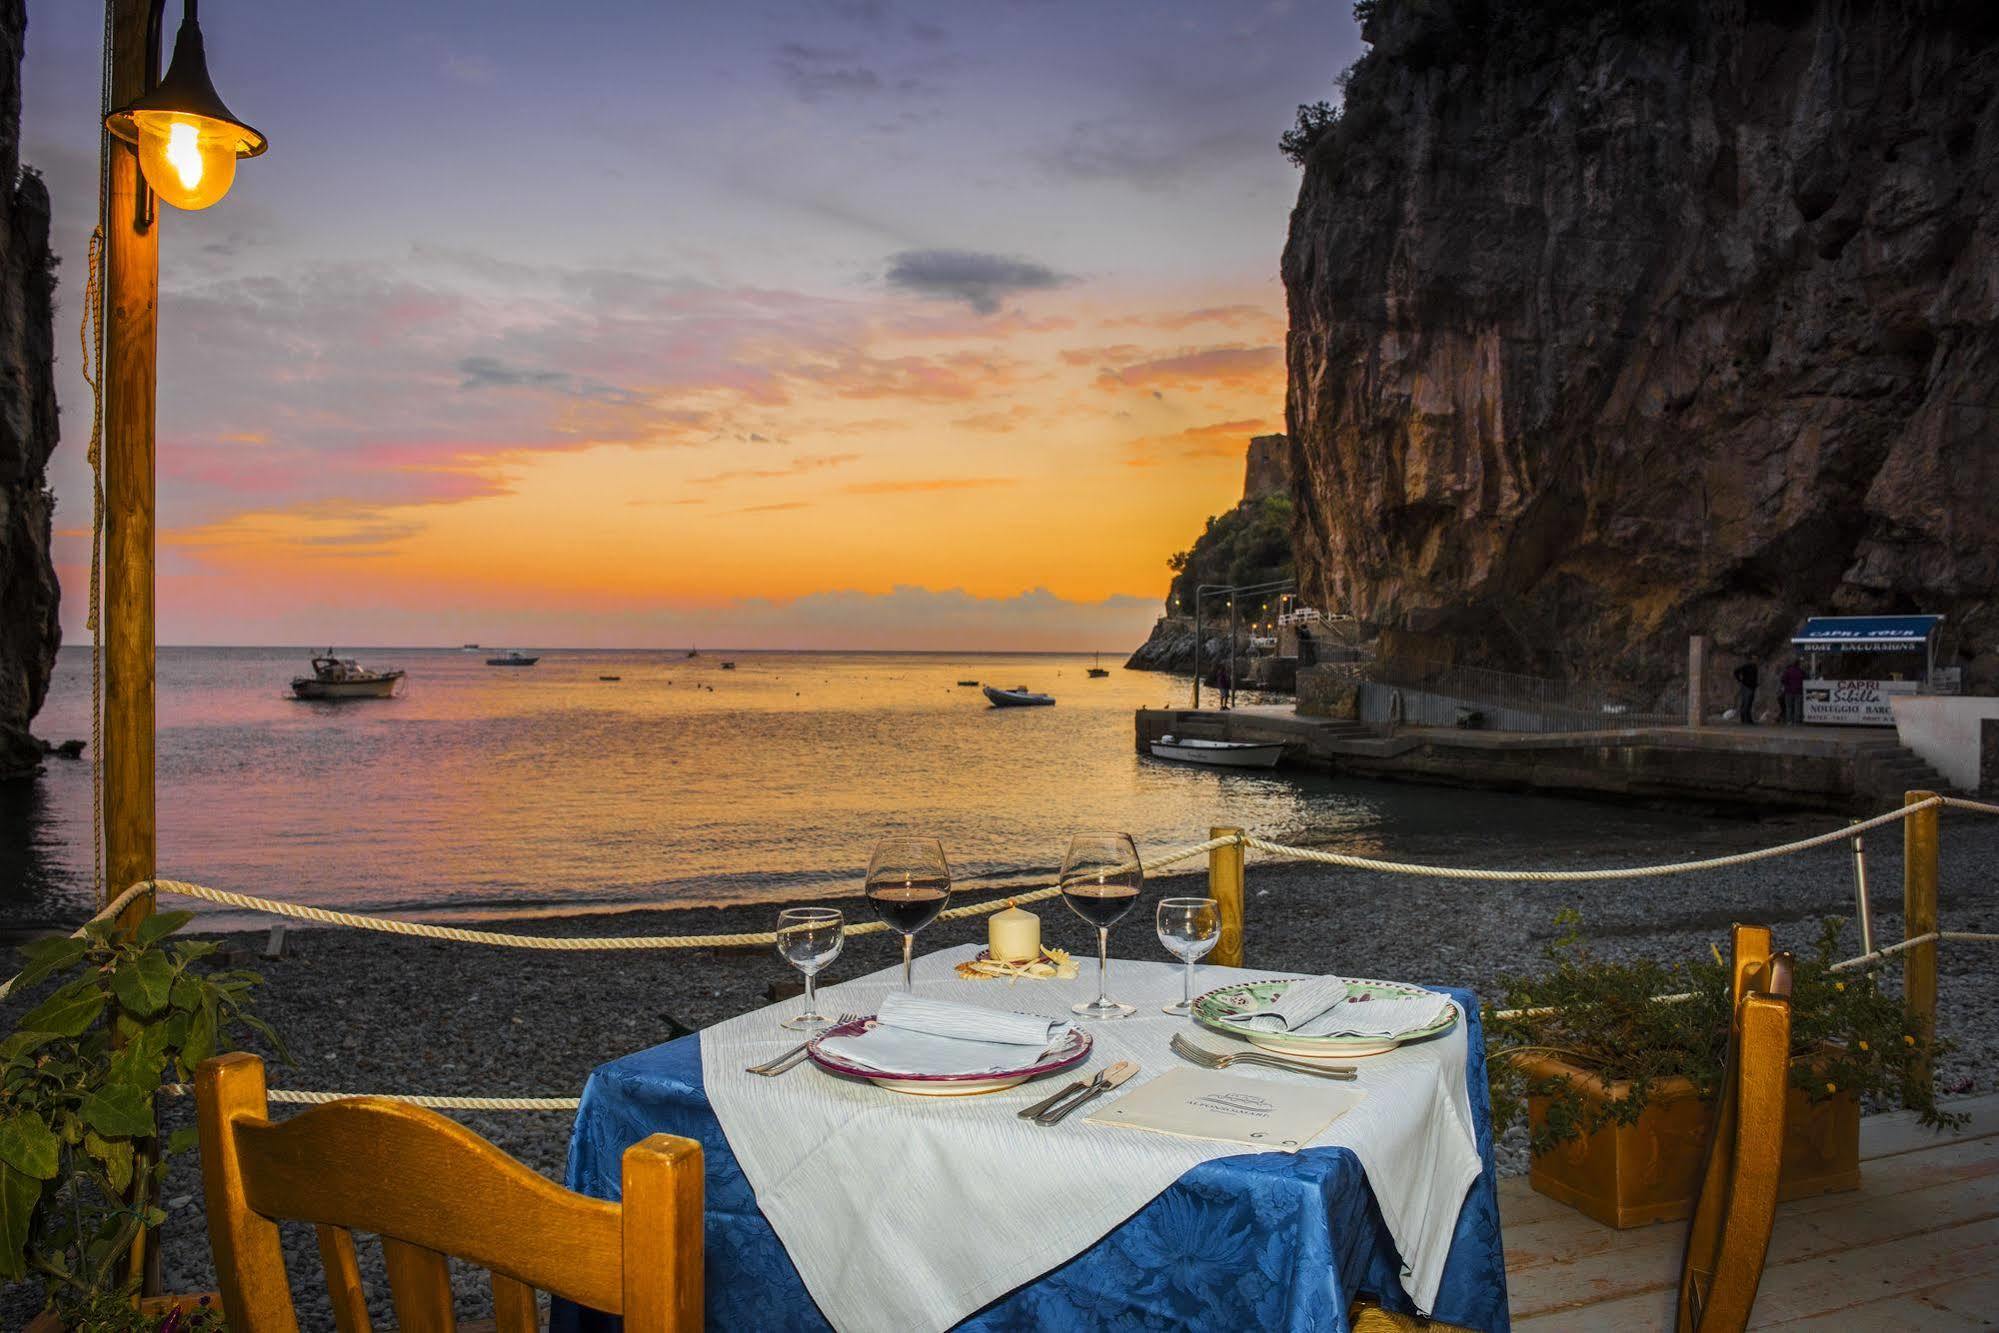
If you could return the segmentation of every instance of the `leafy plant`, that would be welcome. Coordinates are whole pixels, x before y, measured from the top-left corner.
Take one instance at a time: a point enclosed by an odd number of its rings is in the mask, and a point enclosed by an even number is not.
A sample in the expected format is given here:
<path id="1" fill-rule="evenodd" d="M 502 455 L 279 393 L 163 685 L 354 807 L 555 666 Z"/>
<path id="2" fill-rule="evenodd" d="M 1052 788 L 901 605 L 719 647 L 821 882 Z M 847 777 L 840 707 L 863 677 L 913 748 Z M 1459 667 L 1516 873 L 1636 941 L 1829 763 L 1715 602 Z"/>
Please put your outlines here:
<path id="1" fill-rule="evenodd" d="M 80 937 L 39 941 L 21 950 L 27 964 L 14 985 L 17 993 L 53 979 L 64 979 L 0 1041 L 0 1278 L 19 1280 L 32 1274 L 43 1279 L 57 1316 L 73 1327 L 100 1328 L 101 1312 L 131 1296 L 124 1259 L 141 1229 L 166 1220 L 153 1203 L 169 1157 L 193 1146 L 196 1131 L 187 1127 L 157 1143 L 153 1099 L 169 1071 L 182 1082 L 243 1028 L 258 1032 L 282 1055 L 279 1035 L 248 1009 L 250 993 L 262 980 L 254 971 L 207 969 L 201 962 L 218 948 L 211 942 L 171 938 L 193 918 L 190 912 L 150 915 L 128 934 L 111 921 L 90 922 Z"/>
<path id="2" fill-rule="evenodd" d="M 1579 915 L 1569 910 L 1557 917 L 1563 933 L 1543 952 L 1548 968 L 1538 975 L 1505 977 L 1498 988 L 1501 1002 L 1484 1013 L 1490 1091 L 1496 1129 L 1526 1118 L 1529 1097 L 1548 1098 L 1543 1122 L 1530 1137 L 1536 1155 L 1613 1124 L 1635 1124 L 1661 1080 L 1684 1076 L 1703 1099 L 1715 1095 L 1724 1071 L 1730 1023 L 1731 974 L 1717 948 L 1710 959 L 1668 964 L 1650 960 L 1611 962 L 1594 957 L 1582 940 Z M 1811 957 L 1799 959 L 1792 978 L 1791 1081 L 1816 1103 L 1844 1091 L 1864 1097 L 1894 1095 L 1928 1126 L 1941 1128 L 1963 1123 L 1965 1117 L 1940 1110 L 1925 1069 L 1951 1046 L 1932 1036 L 1898 998 L 1881 990 L 1875 973 L 1833 973 L 1844 921 L 1825 919 Z M 1520 1056 L 1550 1055 L 1589 1073 L 1604 1088 L 1629 1080 L 1629 1097 L 1593 1099 L 1569 1076 L 1534 1077 L 1521 1067 Z M 1502 1019 L 1496 1010 L 1524 1011 Z M 1660 1003 L 1659 995 L 1689 997 Z"/>
<path id="3" fill-rule="evenodd" d="M 1204 583 L 1242 585 L 1272 582 L 1290 578 L 1295 570 L 1291 538 L 1293 507 L 1289 496 L 1276 494 L 1241 503 L 1222 515 L 1210 517 L 1202 534 L 1190 549 L 1172 555 L 1167 563 L 1174 573 L 1166 605 L 1193 610 L 1197 586 Z"/>

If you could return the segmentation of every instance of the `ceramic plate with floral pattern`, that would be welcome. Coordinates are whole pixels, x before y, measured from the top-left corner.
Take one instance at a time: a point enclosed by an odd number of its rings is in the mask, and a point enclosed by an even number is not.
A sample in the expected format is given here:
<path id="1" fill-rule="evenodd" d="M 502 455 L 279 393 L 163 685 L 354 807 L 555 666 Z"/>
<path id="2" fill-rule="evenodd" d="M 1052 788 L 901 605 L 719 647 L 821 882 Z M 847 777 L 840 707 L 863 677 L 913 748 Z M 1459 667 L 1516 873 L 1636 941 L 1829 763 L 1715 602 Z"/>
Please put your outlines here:
<path id="1" fill-rule="evenodd" d="M 1377 1054 L 1448 1031 L 1457 1021 L 1457 1007 L 1447 1004 L 1443 1016 L 1433 1023 L 1385 1038 L 1373 1036 L 1310 1036 L 1250 1030 L 1225 1020 L 1229 1017 L 1262 1007 L 1292 984 L 1290 980 L 1267 980 L 1225 985 L 1195 998 L 1191 1015 L 1199 1025 L 1257 1046 L 1292 1057 L 1339 1059 Z M 1411 984 L 1365 979 L 1347 979 L 1348 991 L 1347 1004 L 1365 1004 L 1373 997 L 1396 998 L 1438 997 L 1437 993 Z"/>

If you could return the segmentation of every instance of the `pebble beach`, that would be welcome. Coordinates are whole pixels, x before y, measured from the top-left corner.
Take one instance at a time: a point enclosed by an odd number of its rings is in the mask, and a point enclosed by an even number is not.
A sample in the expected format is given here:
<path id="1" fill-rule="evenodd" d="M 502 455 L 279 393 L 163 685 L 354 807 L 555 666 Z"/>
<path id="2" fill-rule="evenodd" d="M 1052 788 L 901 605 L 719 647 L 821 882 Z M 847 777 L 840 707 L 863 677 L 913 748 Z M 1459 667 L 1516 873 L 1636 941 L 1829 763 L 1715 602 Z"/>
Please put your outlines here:
<path id="1" fill-rule="evenodd" d="M 267 977 L 258 1007 L 286 1037 L 294 1063 L 271 1068 L 272 1086 L 319 1090 L 574 1097 L 597 1064 L 769 1003 L 769 987 L 798 979 L 768 948 L 538 952 L 318 928 L 289 931 L 287 957 L 263 959 L 264 931 L 219 937 Z M 1604 957 L 1700 958 L 1735 919 L 1771 923 L 1782 946 L 1807 950 L 1823 917 L 1853 914 L 1853 861 L 1845 843 L 1812 852 L 1693 876 L 1558 884 L 1482 883 L 1350 872 L 1312 864 L 1251 859 L 1245 948 L 1251 967 L 1457 983 L 1490 995 L 1504 974 L 1531 969 L 1556 932 L 1556 913 L 1576 908 L 1594 950 Z M 1953 1096 L 1990 1092 L 1999 1045 L 1999 971 L 1979 944 L 1957 944 L 1941 954 L 1940 1032 L 1958 1047 L 1939 1066 L 1940 1085 Z M 1948 929 L 1999 930 L 1999 820 L 1954 813 L 1945 818 L 1942 905 Z M 1557 867 L 1677 860 L 1784 842 L 1826 829 L 1831 817 L 1797 816 L 1753 823 L 1716 823 L 1711 836 L 1532 860 L 1518 853 L 1483 862 Z M 769 930 L 773 908 L 742 906 L 531 919 L 490 925 L 529 934 L 727 933 Z M 164 1275 L 169 1291 L 212 1288 L 197 1163 L 192 1153 L 177 1161 L 168 1188 Z M 550 1178 L 562 1178 L 571 1118 L 567 1113 L 492 1113 L 456 1117 Z M 1867 840 L 1877 940 L 1901 938 L 1901 837 L 1891 828 Z M 331 1326 L 310 1229 L 286 1228 L 303 1326 Z M 842 981 L 891 965 L 900 955 L 893 936 L 854 937 L 825 977 Z M 1044 939 L 1087 960 L 1091 939 L 1084 925 L 1053 899 L 1033 906 L 1044 920 Z M 1112 933 L 1113 957 L 1163 959 L 1144 903 Z M 983 939 L 984 918 L 939 923 L 920 940 L 925 949 Z M 461 1273 L 460 1315 L 481 1318 L 491 1305 L 483 1274 Z M 20 1286 L 0 1295 L 0 1325 L 20 1327 L 37 1298 Z M 1148 884 L 1147 897 L 1200 889 L 1202 875 L 1162 875 Z M 363 1245 L 378 1320 L 390 1317 L 376 1252 Z M 1519 1130 L 1501 1140 L 1501 1173 L 1526 1170 Z M 866 903 L 853 898 L 826 900 L 866 921 Z M 168 1103 L 168 1124 L 189 1123 L 191 1106 Z"/>

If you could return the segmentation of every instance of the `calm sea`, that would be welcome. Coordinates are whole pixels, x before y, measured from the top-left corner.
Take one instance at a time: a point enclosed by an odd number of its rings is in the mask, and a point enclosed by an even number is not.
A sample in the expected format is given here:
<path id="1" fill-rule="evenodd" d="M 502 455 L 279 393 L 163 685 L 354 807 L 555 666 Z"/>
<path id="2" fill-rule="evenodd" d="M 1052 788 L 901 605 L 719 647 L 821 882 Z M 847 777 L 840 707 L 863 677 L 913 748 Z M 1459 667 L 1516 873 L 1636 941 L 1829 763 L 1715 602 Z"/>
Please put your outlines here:
<path id="1" fill-rule="evenodd" d="M 160 871 L 164 875 L 317 904 L 443 917 L 501 916 L 672 904 L 773 900 L 856 888 L 875 838 L 896 831 L 941 837 L 962 881 L 1031 881 L 1049 874 L 1075 830 L 1127 830 L 1146 848 L 1198 842 L 1211 824 L 1238 824 L 1272 837 L 1410 855 L 1450 856 L 1496 845 L 1602 845 L 1602 806 L 1305 776 L 1204 771 L 1135 754 L 1132 710 L 1187 700 L 1185 679 L 1122 670 L 1091 680 L 1086 656 L 724 652 L 547 651 L 532 669 L 488 668 L 482 651 L 342 648 L 371 666 L 407 669 L 406 692 L 392 700 L 323 704 L 292 700 L 287 682 L 306 667 L 308 649 L 163 649 L 158 654 Z M 74 915 L 91 897 L 89 764 L 51 760 L 42 780 L 0 789 L 0 915 L 16 922 Z M 50 739 L 88 736 L 89 651 L 66 647 L 36 733 Z M 964 679 L 1052 692 L 1055 708 L 995 710 Z M 1624 811 L 1617 822 L 1624 835 L 1676 835 L 1694 826 L 1688 816 Z"/>

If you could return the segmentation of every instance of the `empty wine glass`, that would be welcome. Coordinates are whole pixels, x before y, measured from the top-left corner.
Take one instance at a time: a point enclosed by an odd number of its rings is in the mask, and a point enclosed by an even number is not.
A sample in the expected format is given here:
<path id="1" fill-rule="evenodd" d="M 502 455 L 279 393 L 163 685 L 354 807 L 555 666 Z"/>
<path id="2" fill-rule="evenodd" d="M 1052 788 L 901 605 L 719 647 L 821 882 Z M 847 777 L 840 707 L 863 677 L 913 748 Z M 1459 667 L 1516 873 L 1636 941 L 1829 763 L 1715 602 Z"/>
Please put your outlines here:
<path id="1" fill-rule="evenodd" d="M 914 935 L 934 920 L 948 903 L 952 885 L 950 869 L 941 843 L 933 838 L 899 837 L 880 840 L 868 866 L 865 893 L 882 921 L 903 936 L 903 990 L 911 990 Z"/>
<path id="2" fill-rule="evenodd" d="M 1090 1019 L 1119 1019 L 1133 1014 L 1136 1007 L 1107 998 L 1108 928 L 1135 907 L 1143 881 L 1143 872 L 1134 843 L 1126 834 L 1081 834 L 1073 836 L 1061 869 L 1059 883 L 1065 901 L 1079 916 L 1097 928 L 1099 939 L 1099 995 L 1094 1001 L 1075 1004 L 1073 1011 Z"/>
<path id="3" fill-rule="evenodd" d="M 816 1010 L 815 975 L 837 958 L 844 945 L 844 920 L 841 910 L 821 907 L 784 908 L 778 915 L 775 945 L 780 956 L 805 974 L 804 1012 L 780 1024 L 784 1028 L 793 1030 L 825 1028 L 833 1021 Z"/>
<path id="4" fill-rule="evenodd" d="M 1167 1014 L 1186 1015 L 1192 1011 L 1194 970 L 1195 962 L 1213 949 L 1220 939 L 1219 903 L 1210 897 L 1170 897 L 1161 900 L 1156 910 L 1156 927 L 1161 944 L 1185 962 L 1183 1001 L 1162 1006 Z"/>

